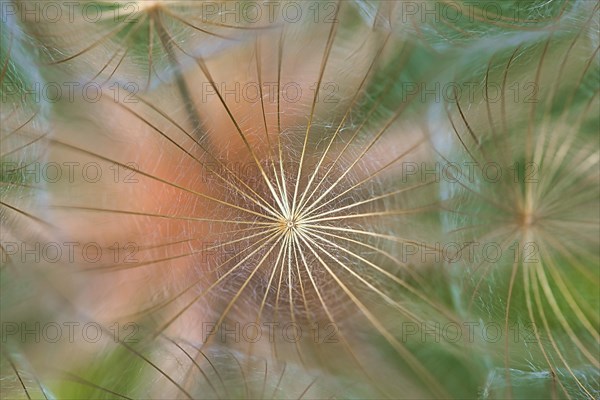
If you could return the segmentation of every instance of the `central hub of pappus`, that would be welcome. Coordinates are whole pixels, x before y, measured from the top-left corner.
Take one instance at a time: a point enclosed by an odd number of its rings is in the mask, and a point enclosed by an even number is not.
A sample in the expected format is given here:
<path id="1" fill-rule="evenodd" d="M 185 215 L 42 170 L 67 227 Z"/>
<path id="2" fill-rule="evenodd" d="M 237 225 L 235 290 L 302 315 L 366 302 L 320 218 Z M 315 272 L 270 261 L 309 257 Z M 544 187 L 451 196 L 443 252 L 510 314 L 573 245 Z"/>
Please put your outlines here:
<path id="1" fill-rule="evenodd" d="M 301 224 L 297 216 L 284 216 L 281 221 L 282 228 L 285 232 L 296 233 L 298 229 L 299 229 Z"/>

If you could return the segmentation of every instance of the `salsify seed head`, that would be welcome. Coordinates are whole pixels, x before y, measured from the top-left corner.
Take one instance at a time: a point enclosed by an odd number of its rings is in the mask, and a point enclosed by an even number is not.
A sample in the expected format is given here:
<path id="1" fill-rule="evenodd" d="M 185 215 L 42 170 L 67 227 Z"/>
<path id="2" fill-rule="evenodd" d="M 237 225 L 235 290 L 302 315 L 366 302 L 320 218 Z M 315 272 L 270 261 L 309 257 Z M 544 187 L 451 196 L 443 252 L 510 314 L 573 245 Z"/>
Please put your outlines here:
<path id="1" fill-rule="evenodd" d="M 15 1 L 2 8 L 1 73 L 2 162 L 20 162 L 1 174 L 2 313 L 3 343 L 0 377 L 1 395 L 26 398 L 486 398 L 598 398 L 598 160 L 598 4 L 584 1 L 426 2 L 356 0 L 329 2 L 138 1 L 59 3 L 64 21 L 37 20 L 32 10 L 53 10 L 43 2 Z M 77 84 L 72 95 L 37 101 L 30 88 L 38 82 L 45 88 Z M 39 337 L 27 330 L 31 321 L 40 322 Z M 49 334 L 58 327 L 67 339 L 55 341 Z M 43 259 L 30 265 L 25 260 L 33 254 Z M 96 89 L 92 100 L 81 86 Z"/>

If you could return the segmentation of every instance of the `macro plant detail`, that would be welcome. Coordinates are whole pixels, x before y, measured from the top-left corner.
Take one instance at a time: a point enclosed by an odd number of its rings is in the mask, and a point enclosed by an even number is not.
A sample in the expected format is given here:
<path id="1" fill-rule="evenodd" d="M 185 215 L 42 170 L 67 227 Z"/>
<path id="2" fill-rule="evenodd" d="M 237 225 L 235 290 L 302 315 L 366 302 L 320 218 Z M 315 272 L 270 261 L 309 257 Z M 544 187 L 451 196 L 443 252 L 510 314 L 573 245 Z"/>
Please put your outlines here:
<path id="1" fill-rule="evenodd" d="M 484 97 L 465 111 L 459 101 L 446 107 L 447 120 L 459 142 L 454 150 L 463 154 L 458 157 L 440 153 L 441 157 L 489 166 L 471 176 L 457 174 L 447 188 L 454 206 L 447 208 L 447 224 L 462 242 L 482 242 L 481 238 L 497 240 L 499 250 L 506 256 L 492 265 L 484 260 L 477 260 L 467 274 L 463 288 L 465 309 L 480 308 L 486 318 L 504 318 L 505 330 L 518 319 L 526 320 L 536 344 L 530 351 L 541 355 L 539 368 L 544 371 L 552 391 L 561 397 L 575 396 L 580 393 L 593 398 L 593 390 L 580 371 L 598 367 L 597 351 L 598 331 L 594 300 L 585 294 L 598 291 L 596 238 L 598 234 L 598 150 L 586 142 L 597 128 L 598 85 L 595 43 L 589 41 L 587 30 L 593 22 L 593 15 L 580 23 L 571 35 L 564 36 L 559 32 L 543 35 L 537 42 L 520 44 L 513 49 L 492 54 L 485 70 L 475 71 L 482 86 L 481 93 L 488 93 L 488 87 L 496 87 L 503 93 L 495 103 Z M 531 82 L 527 103 L 519 112 L 507 91 L 518 83 L 516 76 L 527 76 L 524 81 Z M 536 360 L 511 353 L 506 339 L 504 354 L 506 367 Z M 491 288 L 506 292 L 503 303 L 494 305 L 490 300 Z M 506 393 L 510 393 L 511 372 L 506 372 Z M 550 68 L 545 59 L 557 59 L 557 67 Z M 524 65 L 536 66 L 525 69 Z"/>
<path id="2" fill-rule="evenodd" d="M 116 1 L 90 1 L 46 4 L 25 1 L 17 2 L 15 11 L 31 28 L 31 34 L 44 43 L 44 60 L 50 66 L 58 66 L 60 70 L 75 76 L 84 83 L 95 83 L 120 82 L 129 93 L 147 89 L 152 82 L 160 82 L 177 75 L 182 55 L 191 52 L 198 56 L 206 56 L 241 39 L 248 31 L 264 29 L 267 25 L 258 18 L 249 23 L 245 20 L 230 24 L 221 22 L 219 11 L 226 3 L 183 1 Z"/>
<path id="3" fill-rule="evenodd" d="M 2 2 L 2 395 L 8 398 L 262 398 L 597 398 L 599 389 L 598 202 L 598 4 L 586 1 L 429 2 L 356 0 L 260 3 L 245 1 Z"/>

